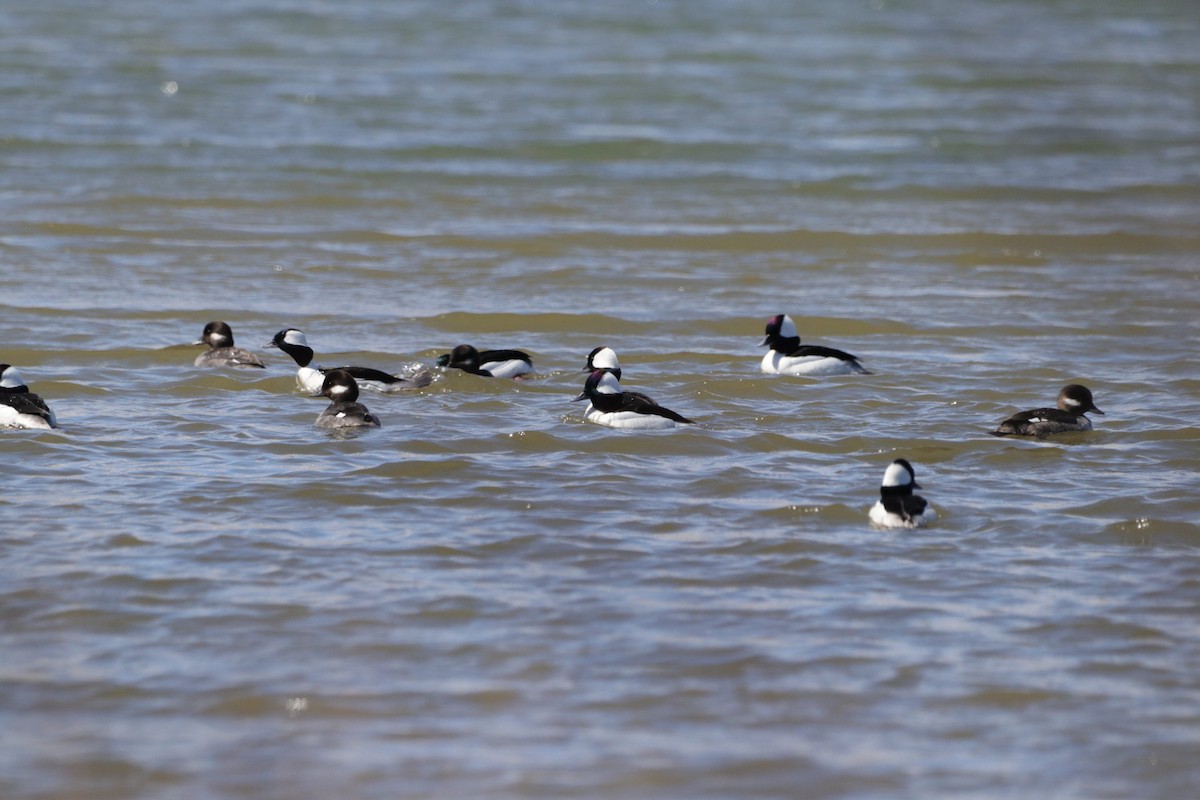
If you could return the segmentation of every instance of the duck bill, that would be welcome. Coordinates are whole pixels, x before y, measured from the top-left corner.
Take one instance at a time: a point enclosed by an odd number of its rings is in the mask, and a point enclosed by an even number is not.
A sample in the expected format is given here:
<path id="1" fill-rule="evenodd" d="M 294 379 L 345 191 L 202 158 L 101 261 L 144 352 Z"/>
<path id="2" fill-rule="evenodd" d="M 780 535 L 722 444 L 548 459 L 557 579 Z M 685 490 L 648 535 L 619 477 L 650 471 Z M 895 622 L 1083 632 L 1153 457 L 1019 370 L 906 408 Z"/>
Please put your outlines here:
<path id="1" fill-rule="evenodd" d="M 1093 405 L 1090 410 L 1092 412 L 1101 415 L 1105 415 L 1105 412 L 1104 412 L 1097 407 Z"/>
<path id="2" fill-rule="evenodd" d="M 768 346 L 770 343 L 770 336 L 765 336 L 761 342 L 760 342 L 759 346 Z"/>
<path id="3" fill-rule="evenodd" d="M 580 393 L 577 397 L 573 398 L 572 402 L 575 402 L 587 399 L 587 392 L 585 391 Z"/>

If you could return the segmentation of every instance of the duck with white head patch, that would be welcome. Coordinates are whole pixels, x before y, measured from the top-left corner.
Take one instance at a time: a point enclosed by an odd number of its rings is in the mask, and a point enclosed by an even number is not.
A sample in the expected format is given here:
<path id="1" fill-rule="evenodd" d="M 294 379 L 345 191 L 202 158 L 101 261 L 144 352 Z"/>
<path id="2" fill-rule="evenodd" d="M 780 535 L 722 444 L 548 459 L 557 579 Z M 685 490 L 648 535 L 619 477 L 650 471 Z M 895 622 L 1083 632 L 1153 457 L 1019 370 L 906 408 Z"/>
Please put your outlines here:
<path id="1" fill-rule="evenodd" d="M 468 373 L 485 377 L 508 378 L 519 378 L 533 371 L 531 357 L 522 351 L 516 350 L 490 350 L 480 351 L 468 344 L 462 344 L 454 348 L 450 353 L 439 356 L 437 366 L 458 369 Z"/>
<path id="2" fill-rule="evenodd" d="M 608 371 L 620 382 L 622 376 L 622 372 L 617 355 L 611 347 L 601 346 L 593 349 L 587 357 L 583 371 L 590 373 L 599 370 Z M 640 392 L 625 391 L 626 394 L 638 397 L 651 404 L 657 404 L 652 398 Z"/>
<path id="3" fill-rule="evenodd" d="M 589 373 L 599 369 L 607 370 L 613 373 L 619 381 L 622 375 L 619 361 L 615 352 L 612 348 L 605 346 L 598 346 L 588 353 L 583 371 Z"/>
<path id="4" fill-rule="evenodd" d="M 923 488 L 916 482 L 913 468 L 906 459 L 901 458 L 893 461 L 886 470 L 880 490 L 880 499 L 870 510 L 869 515 L 871 522 L 882 527 L 897 528 L 918 528 L 923 527 L 936 518 L 936 514 L 923 497 L 913 494 L 914 488 Z"/>
<path id="5" fill-rule="evenodd" d="M 823 376 L 849 374 L 871 374 L 859 362 L 856 357 L 846 352 L 821 346 L 803 345 L 791 316 L 779 314 L 769 319 L 766 325 L 764 338 L 760 345 L 770 347 L 761 362 L 761 369 L 764 373 L 797 376 Z"/>
<path id="6" fill-rule="evenodd" d="M 355 379 L 348 371 L 340 369 L 332 369 L 325 375 L 320 392 L 313 396 L 322 396 L 330 399 L 331 403 L 318 417 L 314 424 L 318 427 L 333 429 L 372 427 L 381 427 L 380 420 L 363 405 L 357 402 L 359 391 Z"/>
<path id="7" fill-rule="evenodd" d="M 647 430 L 674 428 L 681 424 L 692 424 L 692 421 L 671 410 L 661 406 L 643 395 L 622 391 L 619 381 L 613 373 L 606 370 L 594 370 L 587 379 L 582 392 L 574 400 L 590 400 L 583 416 L 590 422 L 618 429 Z"/>
<path id="8" fill-rule="evenodd" d="M 1058 395 L 1056 408 L 1042 408 L 1018 412 L 1000 423 L 997 429 L 989 432 L 995 436 L 1013 435 L 1043 437 L 1054 434 L 1072 431 L 1089 431 L 1093 429 L 1092 422 L 1084 415 L 1089 412 L 1104 415 L 1103 411 L 1095 406 L 1092 394 L 1087 387 L 1077 384 L 1070 384 L 1063 387 Z"/>
<path id="9" fill-rule="evenodd" d="M 8 364 L 0 364 L 0 426 L 33 429 L 49 429 L 57 427 L 55 415 L 41 397 L 30 391 L 16 367 Z"/>
<path id="10" fill-rule="evenodd" d="M 233 334 L 229 325 L 222 321 L 212 321 L 206 325 L 199 340 L 192 342 L 193 346 L 207 345 L 210 349 L 196 358 L 193 364 L 198 367 L 209 367 L 226 366 L 238 368 L 265 368 L 264 363 L 258 355 L 248 350 L 234 346 Z"/>
<path id="11" fill-rule="evenodd" d="M 305 334 L 298 329 L 289 328 L 279 331 L 264 347 L 278 348 L 292 357 L 298 366 L 296 377 L 298 387 L 311 393 L 320 391 L 328 373 L 334 369 L 344 370 L 354 377 L 360 388 L 383 392 L 405 391 L 424 387 L 430 384 L 433 375 L 424 367 L 406 378 L 369 367 L 347 366 L 325 368 L 313 363 L 315 352 L 308 344 Z"/>

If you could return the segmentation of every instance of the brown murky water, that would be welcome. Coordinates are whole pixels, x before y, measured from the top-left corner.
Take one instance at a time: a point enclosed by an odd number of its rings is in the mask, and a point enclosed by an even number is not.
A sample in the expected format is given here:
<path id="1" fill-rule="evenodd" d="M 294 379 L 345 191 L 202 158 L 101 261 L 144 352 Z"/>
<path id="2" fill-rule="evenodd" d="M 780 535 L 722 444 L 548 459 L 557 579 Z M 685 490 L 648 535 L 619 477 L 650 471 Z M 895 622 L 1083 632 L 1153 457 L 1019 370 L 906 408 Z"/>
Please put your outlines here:
<path id="1" fill-rule="evenodd" d="M 1198 331 L 1200 288 L 1200 20 L 1192 3 L 799 4 L 782 2 L 444 3 L 221 1 L 186 7 L 117 1 L 103 7 L 13 1 L 0 11 L 0 352 L 57 411 L 58 432 L 0 431 L 0 798 L 208 798 L 1189 797 L 1200 783 L 1200 547 Z M 443 373 L 421 393 L 364 397 L 384 428 L 341 438 L 311 426 L 323 403 L 297 393 L 289 360 L 259 346 L 288 325 L 304 329 L 322 361 L 396 368 L 429 363 L 458 342 L 530 351 L 539 374 L 519 384 Z M 620 353 L 627 387 L 647 392 L 698 424 L 666 433 L 618 432 L 583 423 L 578 394 L 586 352 L 602 343 Z M 767 316 L 791 313 L 806 340 L 855 352 L 874 374 L 812 381 L 760 375 L 758 342 Z M 1094 431 L 1045 442 L 992 439 L 985 432 L 1010 411 L 1047 404 L 1067 381 L 1089 384 L 1103 410 Z M 888 462 L 908 457 L 940 519 L 922 532 L 873 531 L 866 516 Z M 241 344 L 268 355 L 265 372 L 199 371 L 187 346 L 209 319 L 227 319 Z"/>

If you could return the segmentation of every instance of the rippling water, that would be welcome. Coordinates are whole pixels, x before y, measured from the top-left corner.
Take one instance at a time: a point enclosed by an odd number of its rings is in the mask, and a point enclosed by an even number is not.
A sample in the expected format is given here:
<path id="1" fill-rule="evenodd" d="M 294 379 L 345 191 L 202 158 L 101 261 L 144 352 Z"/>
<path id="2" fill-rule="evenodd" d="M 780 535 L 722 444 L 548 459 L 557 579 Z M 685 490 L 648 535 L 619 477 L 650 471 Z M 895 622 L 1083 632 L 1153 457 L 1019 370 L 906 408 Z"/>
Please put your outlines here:
<path id="1" fill-rule="evenodd" d="M 223 0 L 199 4 L 16 2 L 0 9 L 0 352 L 57 411 L 59 431 L 0 430 L 0 796 L 7 799 L 431 797 L 1183 798 L 1200 786 L 1200 549 L 1198 327 L 1200 300 L 1200 21 L 1193 3 L 1041 2 L 428 2 Z M 196 370 L 188 343 L 213 318 L 230 322 L 240 345 L 257 349 L 282 327 L 302 328 L 324 362 L 412 368 L 463 342 L 530 351 L 539 374 L 519 383 L 445 372 L 420 393 L 363 397 L 385 427 L 341 438 L 311 426 L 323 403 L 298 393 L 289 359 L 270 349 L 265 372 Z M 684 431 L 627 434 L 583 423 L 578 394 L 586 352 L 603 343 L 620 353 L 626 382 L 698 422 Z M 787 312 L 807 340 L 855 352 L 875 374 L 810 381 L 758 373 L 765 318 Z M 1090 385 L 1102 409 L 1094 431 L 1039 443 L 985 435 L 1009 411 L 1047 404 L 1068 381 Z M 907 456 L 941 519 L 921 532 L 873 531 L 865 519 L 887 462 Z"/>

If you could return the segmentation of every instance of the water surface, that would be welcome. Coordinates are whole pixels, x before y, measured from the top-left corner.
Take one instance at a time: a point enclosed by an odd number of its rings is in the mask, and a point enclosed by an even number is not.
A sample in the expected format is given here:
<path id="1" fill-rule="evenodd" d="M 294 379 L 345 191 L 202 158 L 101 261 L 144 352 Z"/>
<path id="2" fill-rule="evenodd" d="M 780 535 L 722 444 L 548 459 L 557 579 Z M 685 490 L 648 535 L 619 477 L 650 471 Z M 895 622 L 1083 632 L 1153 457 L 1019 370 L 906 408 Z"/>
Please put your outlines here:
<path id="1" fill-rule="evenodd" d="M 0 795 L 15 800 L 146 798 L 500 797 L 1181 798 L 1200 784 L 1200 692 L 1197 318 L 1200 190 L 1200 22 L 1191 3 L 1027 3 L 428 2 L 229 0 L 182 6 L 119 0 L 94 9 L 52 0 L 0 8 L 0 352 L 57 411 L 59 431 L 0 431 Z M 460 343 L 527 349 L 539 375 L 517 383 L 442 372 L 427 391 L 366 399 L 383 429 L 338 437 L 311 426 L 323 403 L 300 395 L 287 357 L 268 349 L 266 371 L 199 371 L 190 342 L 212 318 L 230 322 L 241 345 L 257 349 L 282 327 L 302 327 L 323 361 L 411 369 Z M 585 424 L 577 395 L 586 352 L 604 343 L 620 353 L 626 382 L 698 422 L 684 431 L 632 434 Z M 763 324 L 790 312 L 806 340 L 855 352 L 874 374 L 817 381 L 759 373 Z M 1093 431 L 1044 442 L 993 439 L 985 432 L 1011 411 L 1052 403 L 1060 386 L 1083 381 L 1104 410 Z M 873 531 L 865 518 L 887 463 L 909 458 L 940 521 L 920 532 Z"/>

